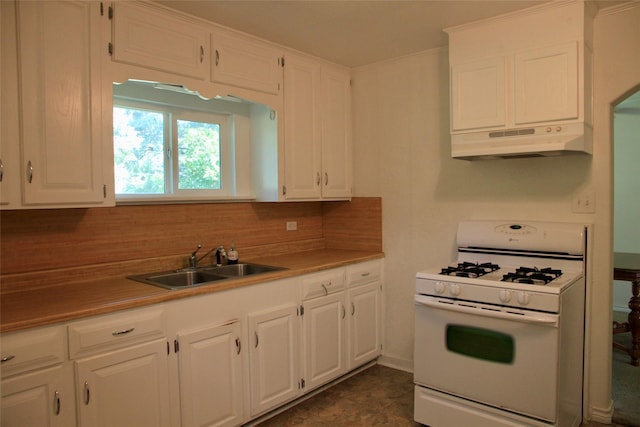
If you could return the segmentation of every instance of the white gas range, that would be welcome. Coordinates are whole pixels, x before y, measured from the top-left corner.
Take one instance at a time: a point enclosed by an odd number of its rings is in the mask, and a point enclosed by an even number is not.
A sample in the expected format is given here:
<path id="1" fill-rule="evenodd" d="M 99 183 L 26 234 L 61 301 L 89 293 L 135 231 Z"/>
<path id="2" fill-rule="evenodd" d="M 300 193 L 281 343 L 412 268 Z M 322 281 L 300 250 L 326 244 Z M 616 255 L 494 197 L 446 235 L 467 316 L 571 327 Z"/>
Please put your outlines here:
<path id="1" fill-rule="evenodd" d="M 414 419 L 431 427 L 468 425 L 481 426 L 578 426 L 582 419 L 582 373 L 585 283 L 584 277 L 586 230 L 585 225 L 546 222 L 489 221 L 469 221 L 460 224 L 457 232 L 458 259 L 450 264 L 418 272 L 416 276 L 414 380 L 416 384 Z"/>

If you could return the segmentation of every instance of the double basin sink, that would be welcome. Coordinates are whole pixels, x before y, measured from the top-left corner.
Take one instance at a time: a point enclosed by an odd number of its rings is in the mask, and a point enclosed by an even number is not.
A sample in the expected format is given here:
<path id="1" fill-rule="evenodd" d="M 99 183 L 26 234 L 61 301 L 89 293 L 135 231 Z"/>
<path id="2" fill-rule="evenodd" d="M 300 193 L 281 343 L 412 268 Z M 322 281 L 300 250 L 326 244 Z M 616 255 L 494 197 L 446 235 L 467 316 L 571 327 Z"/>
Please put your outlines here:
<path id="1" fill-rule="evenodd" d="M 286 268 L 273 266 L 249 263 L 241 263 L 221 266 L 202 267 L 151 273 L 140 275 L 129 276 L 128 278 L 136 281 L 161 287 L 168 289 L 180 289 L 206 285 L 222 281 L 230 280 L 248 276 L 263 274 L 275 271 L 283 270 Z"/>

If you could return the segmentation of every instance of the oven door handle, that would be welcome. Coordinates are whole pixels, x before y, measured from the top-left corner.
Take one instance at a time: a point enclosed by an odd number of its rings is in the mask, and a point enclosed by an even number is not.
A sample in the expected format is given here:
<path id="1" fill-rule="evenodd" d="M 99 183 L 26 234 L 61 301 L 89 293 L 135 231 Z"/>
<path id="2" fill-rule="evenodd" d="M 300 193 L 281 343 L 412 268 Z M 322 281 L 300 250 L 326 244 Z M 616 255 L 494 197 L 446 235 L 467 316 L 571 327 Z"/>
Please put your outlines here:
<path id="1" fill-rule="evenodd" d="M 415 303 L 419 305 L 425 306 L 430 308 L 446 310 L 459 313 L 462 313 L 498 319 L 515 321 L 523 323 L 534 324 L 557 327 L 558 325 L 558 315 L 538 316 L 533 313 L 522 314 L 505 312 L 496 310 L 480 308 L 476 306 L 465 306 L 453 303 L 446 303 L 434 301 L 428 297 L 421 295 L 415 295 Z"/>

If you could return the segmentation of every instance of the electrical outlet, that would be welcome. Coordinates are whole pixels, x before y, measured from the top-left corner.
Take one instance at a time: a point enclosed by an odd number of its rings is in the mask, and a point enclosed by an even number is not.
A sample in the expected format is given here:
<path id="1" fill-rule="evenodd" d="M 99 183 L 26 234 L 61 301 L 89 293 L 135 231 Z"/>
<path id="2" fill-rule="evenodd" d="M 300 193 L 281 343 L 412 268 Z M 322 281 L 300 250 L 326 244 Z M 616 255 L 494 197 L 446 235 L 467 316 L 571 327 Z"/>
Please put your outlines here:
<path id="1" fill-rule="evenodd" d="M 297 221 L 287 221 L 286 224 L 286 230 L 289 231 L 296 231 L 297 229 Z"/>
<path id="2" fill-rule="evenodd" d="M 579 193 L 574 199 L 572 205 L 572 211 L 575 213 L 595 213 L 595 194 L 591 191 Z"/>

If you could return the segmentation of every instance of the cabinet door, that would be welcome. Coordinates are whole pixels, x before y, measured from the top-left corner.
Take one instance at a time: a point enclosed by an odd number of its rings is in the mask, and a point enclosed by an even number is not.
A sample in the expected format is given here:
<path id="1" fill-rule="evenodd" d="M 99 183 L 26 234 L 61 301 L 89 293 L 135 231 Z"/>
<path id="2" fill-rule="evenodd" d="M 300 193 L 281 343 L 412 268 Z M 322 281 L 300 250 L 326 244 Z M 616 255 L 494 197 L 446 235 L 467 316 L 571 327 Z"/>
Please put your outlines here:
<path id="1" fill-rule="evenodd" d="M 506 95 L 505 91 L 506 85 L 505 74 L 506 60 L 503 56 L 479 61 L 451 66 L 451 107 L 452 131 L 457 131 L 493 127 L 506 126 Z"/>
<path id="2" fill-rule="evenodd" d="M 256 415 L 279 405 L 296 397 L 300 394 L 299 350 L 298 337 L 299 332 L 297 311 L 299 306 L 293 305 L 289 305 L 264 312 L 249 315 L 249 326 L 250 352 L 251 416 Z"/>
<path id="3" fill-rule="evenodd" d="M 170 424 L 167 360 L 167 341 L 158 340 L 108 353 L 98 355 L 76 361 L 76 386 L 79 411 L 78 426 L 132 426 L 147 427 L 166 426 Z"/>
<path id="4" fill-rule="evenodd" d="M 279 50 L 267 44 L 254 40 L 237 37 L 220 32 L 212 33 L 212 44 L 213 48 L 212 61 L 212 81 L 278 95 L 281 89 L 283 76 L 282 65 L 282 55 Z"/>
<path id="5" fill-rule="evenodd" d="M 304 303 L 303 327 L 304 331 L 304 369 L 305 389 L 310 390 L 331 380 L 343 374 L 346 370 L 345 332 L 346 312 L 344 303 L 345 292 L 334 294 L 308 301 Z"/>
<path id="6" fill-rule="evenodd" d="M 319 64 L 307 58 L 293 55 L 287 55 L 285 68 L 284 107 L 285 175 L 286 194 L 285 199 L 320 199 L 322 188 L 321 164 L 322 160 L 321 143 L 320 104 L 321 77 Z"/>
<path id="7" fill-rule="evenodd" d="M 323 65 L 322 72 L 322 165 L 323 170 L 322 177 L 322 195 L 323 199 L 351 198 L 352 176 L 351 151 L 351 120 L 350 73 L 344 70 Z"/>
<path id="8" fill-rule="evenodd" d="M 349 308 L 350 312 L 349 327 L 349 342 L 350 346 L 349 369 L 352 369 L 373 359 L 381 353 L 380 334 L 380 282 L 375 282 L 370 284 L 351 289 L 349 291 Z"/>
<path id="9" fill-rule="evenodd" d="M 102 77 L 100 59 L 100 2 L 70 1 L 39 1 L 35 2 L 17 2 L 20 75 L 20 95 L 22 120 L 23 200 L 26 205 L 49 204 L 69 204 L 89 206 L 105 202 L 102 159 L 101 118 Z"/>
<path id="10" fill-rule="evenodd" d="M 70 363 L 39 370 L 2 380 L 2 391 L 0 424 L 5 427 L 39 426 L 62 427 L 75 425 L 75 396 L 73 386 L 73 371 Z"/>
<path id="11" fill-rule="evenodd" d="M 0 109 L 0 209 L 11 208 L 20 205 L 20 183 L 19 122 L 18 110 L 16 106 L 19 102 L 18 94 L 17 41 L 15 17 L 15 3 L 10 1 L 0 1 L 0 61 L 1 65 L 0 70 L 1 92 L 0 100 L 1 104 Z"/>
<path id="12" fill-rule="evenodd" d="M 529 51 L 518 54 L 514 56 L 515 108 L 515 124 L 518 125 L 559 120 L 577 119 L 579 115 L 579 105 L 578 46 L 577 41 L 567 44 Z"/>
<path id="13" fill-rule="evenodd" d="M 179 364 L 181 410 L 183 427 L 192 426 L 230 426 L 239 425 L 243 420 L 242 403 L 243 399 L 241 351 L 242 347 L 240 342 L 241 326 L 239 322 L 226 325 L 209 327 L 194 331 L 178 334 L 179 350 L 178 354 Z"/>
<path id="14" fill-rule="evenodd" d="M 113 30 L 113 57 L 115 61 L 132 64 L 204 80 L 208 78 L 209 70 L 209 33 L 206 29 L 198 27 L 195 21 L 180 17 L 163 10 L 156 9 L 147 5 L 128 2 L 116 2 L 115 6 Z"/>

